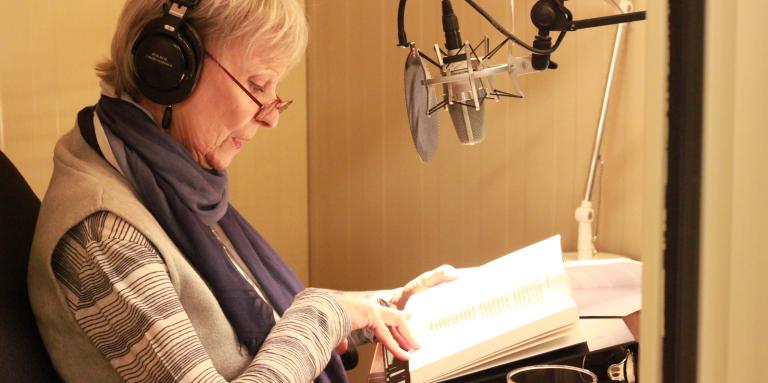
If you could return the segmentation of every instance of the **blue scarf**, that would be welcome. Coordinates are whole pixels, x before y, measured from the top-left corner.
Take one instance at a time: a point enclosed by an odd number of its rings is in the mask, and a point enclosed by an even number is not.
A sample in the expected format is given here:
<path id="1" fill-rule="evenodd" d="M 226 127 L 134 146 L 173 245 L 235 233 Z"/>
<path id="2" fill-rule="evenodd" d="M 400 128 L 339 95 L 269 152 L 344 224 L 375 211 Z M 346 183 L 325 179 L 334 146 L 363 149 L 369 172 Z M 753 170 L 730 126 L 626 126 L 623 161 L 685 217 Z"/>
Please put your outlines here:
<path id="1" fill-rule="evenodd" d="M 227 172 L 203 169 L 184 147 L 159 128 L 145 111 L 127 101 L 103 95 L 97 105 L 83 109 L 78 115 L 78 124 L 85 141 L 103 157 L 96 140 L 93 122 L 94 109 L 108 136 L 111 148 L 120 157 L 118 164 L 146 206 L 180 250 L 208 284 L 241 343 L 246 346 L 251 355 L 255 355 L 274 324 L 273 307 L 263 300 L 236 268 L 212 230 L 211 225 L 218 223 L 276 311 L 282 316 L 303 286 L 294 273 L 264 239 L 227 201 Z M 346 374 L 338 355 L 333 352 L 330 362 L 315 383 L 347 382 Z"/>

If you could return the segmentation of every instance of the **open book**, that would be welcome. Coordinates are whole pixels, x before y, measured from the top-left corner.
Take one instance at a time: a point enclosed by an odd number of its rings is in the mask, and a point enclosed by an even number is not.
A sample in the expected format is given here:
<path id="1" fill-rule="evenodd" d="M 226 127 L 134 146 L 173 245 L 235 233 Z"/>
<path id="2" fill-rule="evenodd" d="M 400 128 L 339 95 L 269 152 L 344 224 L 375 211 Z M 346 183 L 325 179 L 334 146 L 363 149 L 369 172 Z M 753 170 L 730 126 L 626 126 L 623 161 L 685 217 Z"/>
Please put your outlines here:
<path id="1" fill-rule="evenodd" d="M 473 269 L 457 280 L 431 288 L 411 297 L 405 308 L 410 315 L 409 324 L 422 348 L 413 352 L 409 361 L 410 381 L 414 383 L 426 383 L 446 380 L 584 342 L 579 325 L 579 318 L 575 304 L 571 297 L 568 279 L 564 271 L 559 236 L 555 236 L 497 259 Z"/>

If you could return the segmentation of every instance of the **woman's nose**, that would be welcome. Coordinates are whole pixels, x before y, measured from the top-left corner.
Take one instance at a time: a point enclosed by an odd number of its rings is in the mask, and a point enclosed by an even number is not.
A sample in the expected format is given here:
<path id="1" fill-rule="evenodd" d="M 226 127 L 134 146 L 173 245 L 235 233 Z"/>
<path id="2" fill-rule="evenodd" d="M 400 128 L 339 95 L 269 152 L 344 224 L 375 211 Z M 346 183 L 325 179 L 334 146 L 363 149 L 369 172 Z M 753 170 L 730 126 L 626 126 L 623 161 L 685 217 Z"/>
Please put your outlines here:
<path id="1" fill-rule="evenodd" d="M 268 128 L 272 128 L 277 126 L 279 121 L 279 111 L 271 105 L 267 103 L 263 108 L 259 110 L 254 118 L 256 122 Z"/>

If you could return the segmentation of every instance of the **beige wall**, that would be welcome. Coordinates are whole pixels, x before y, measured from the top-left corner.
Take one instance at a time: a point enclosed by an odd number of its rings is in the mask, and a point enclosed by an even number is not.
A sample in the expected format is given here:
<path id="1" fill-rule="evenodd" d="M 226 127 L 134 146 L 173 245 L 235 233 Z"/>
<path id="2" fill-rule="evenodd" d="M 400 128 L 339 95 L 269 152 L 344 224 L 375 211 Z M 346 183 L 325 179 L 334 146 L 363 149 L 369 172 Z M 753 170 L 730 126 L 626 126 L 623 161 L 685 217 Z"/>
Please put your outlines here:
<path id="1" fill-rule="evenodd" d="M 661 382 L 662 361 L 662 346 L 664 323 L 664 274 L 663 265 L 665 214 L 665 192 L 667 172 L 667 158 L 666 151 L 668 139 L 667 101 L 668 51 L 668 34 L 667 25 L 668 5 L 666 0 L 649 0 L 647 4 L 648 17 L 645 23 L 648 31 L 645 46 L 646 78 L 645 95 L 645 120 L 643 138 L 644 153 L 643 176 L 643 200 L 641 242 L 643 269 L 643 290 L 641 324 L 640 373 L 643 383 L 654 383 Z"/>
<path id="2" fill-rule="evenodd" d="M 0 147 L 14 162 L 39 196 L 43 195 L 52 171 L 52 151 L 56 140 L 73 126 L 75 115 L 82 107 L 96 102 L 98 98 L 98 81 L 93 69 L 94 63 L 108 55 L 110 40 L 122 3 L 113 1 L 34 1 L 4 1 L 0 18 L 0 136 Z M 232 201 L 252 224 L 261 231 L 287 260 L 304 282 L 308 281 L 307 165 L 306 156 L 306 68 L 303 61 L 283 82 L 279 90 L 281 95 L 296 101 L 281 121 L 280 129 L 262 130 L 255 141 L 245 148 L 230 169 Z"/>
<path id="3" fill-rule="evenodd" d="M 765 148 L 768 138 L 764 113 L 768 104 L 768 77 L 762 64 L 768 61 L 768 47 L 763 40 L 764 19 L 754 9 L 765 6 L 763 1 L 745 0 L 736 5 L 717 2 L 707 2 L 705 79 L 701 265 L 700 323 L 699 334 L 699 381 L 703 383 L 725 382 L 768 381 L 768 372 L 762 365 L 768 356 L 763 346 L 768 340 L 764 326 L 768 322 L 767 293 L 764 274 L 768 264 L 763 240 L 768 229 L 765 220 L 768 215 L 768 174 L 765 170 L 768 154 Z"/>
<path id="4" fill-rule="evenodd" d="M 311 283 L 345 289 L 382 288 L 402 283 L 418 272 L 447 262 L 459 266 L 478 264 L 532 242 L 561 232 L 565 250 L 574 250 L 576 229 L 572 213 L 582 197 L 614 34 L 612 27 L 580 31 L 569 35 L 553 59 L 561 65 L 558 70 L 524 76 L 520 83 L 528 98 L 487 105 L 487 140 L 473 147 L 460 146 L 446 114 L 442 111 L 439 149 L 433 163 L 420 163 L 410 138 L 403 100 L 403 65 L 407 51 L 396 47 L 396 2 L 372 1 L 308 1 L 307 7 L 312 33 L 308 55 L 310 218 Z M 638 257 L 641 253 L 645 55 L 644 23 L 631 24 L 620 63 L 608 119 L 604 150 L 606 165 L 602 193 L 596 192 L 594 197 L 602 196 L 598 249 Z M 442 40 L 438 2 L 410 1 L 405 17 L 408 36 L 425 51 L 431 52 L 431 45 Z M 500 36 L 463 2 L 454 1 L 464 38 L 475 42 L 487 33 L 496 44 Z M 569 2 L 577 19 L 610 14 L 612 9 L 603 1 Z M 530 42 L 533 35 L 528 13 L 534 1 L 516 1 L 518 33 Z M 480 1 L 507 26 L 511 21 L 508 1 Z M 638 1 L 636 7 L 644 10 L 645 1 Z"/>

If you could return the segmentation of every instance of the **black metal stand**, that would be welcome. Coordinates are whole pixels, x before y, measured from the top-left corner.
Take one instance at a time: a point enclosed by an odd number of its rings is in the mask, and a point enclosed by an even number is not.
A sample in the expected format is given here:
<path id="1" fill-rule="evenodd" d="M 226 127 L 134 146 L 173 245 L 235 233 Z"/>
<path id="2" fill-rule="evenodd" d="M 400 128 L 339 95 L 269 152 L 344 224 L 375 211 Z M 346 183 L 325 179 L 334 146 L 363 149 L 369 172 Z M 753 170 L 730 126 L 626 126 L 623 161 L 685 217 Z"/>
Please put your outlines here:
<path id="1" fill-rule="evenodd" d="M 538 32 L 534 39 L 533 48 L 544 51 L 550 51 L 552 46 L 550 32 L 558 31 L 562 34 L 568 31 L 575 31 L 581 29 L 611 25 L 642 20 L 646 19 L 646 11 L 619 14 L 581 20 L 573 20 L 573 14 L 564 6 L 564 0 L 538 0 L 531 9 L 531 19 L 534 25 L 538 28 Z M 532 56 L 532 65 L 536 70 L 557 69 L 557 64 L 550 60 L 550 53 L 544 53 L 534 52 Z"/>

